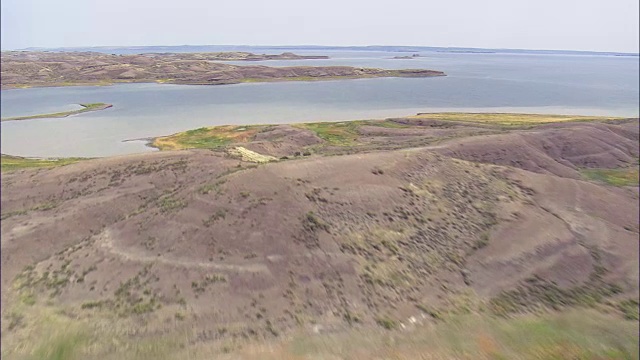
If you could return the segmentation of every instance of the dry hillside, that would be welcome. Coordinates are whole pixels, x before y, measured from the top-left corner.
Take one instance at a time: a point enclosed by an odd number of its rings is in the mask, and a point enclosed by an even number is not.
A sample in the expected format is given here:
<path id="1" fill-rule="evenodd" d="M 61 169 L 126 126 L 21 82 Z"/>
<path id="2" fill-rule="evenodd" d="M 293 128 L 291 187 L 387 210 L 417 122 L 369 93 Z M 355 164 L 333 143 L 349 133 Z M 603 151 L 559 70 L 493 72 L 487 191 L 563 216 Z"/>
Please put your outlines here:
<path id="1" fill-rule="evenodd" d="M 269 341 L 300 332 L 317 336 L 355 329 L 377 331 L 408 329 L 461 313 L 482 313 L 495 318 L 589 306 L 622 319 L 629 303 L 638 300 L 638 185 L 615 186 L 585 177 L 588 169 L 637 169 L 638 161 L 638 120 L 552 124 L 516 129 L 438 120 L 394 119 L 398 126 L 363 124 L 338 140 L 311 126 L 268 126 L 242 139 L 242 149 L 230 154 L 223 149 L 171 151 L 83 161 L 61 167 L 19 170 L 2 174 L 2 337 L 4 354 L 23 354 L 52 312 L 66 324 L 90 324 L 87 333 L 100 336 L 79 358 L 133 358 L 124 337 L 141 344 L 171 338 L 169 349 L 221 346 L 224 353 L 242 341 Z M 262 164 L 250 163 L 252 152 L 281 159 Z M 135 351 L 153 353 L 154 347 Z"/>

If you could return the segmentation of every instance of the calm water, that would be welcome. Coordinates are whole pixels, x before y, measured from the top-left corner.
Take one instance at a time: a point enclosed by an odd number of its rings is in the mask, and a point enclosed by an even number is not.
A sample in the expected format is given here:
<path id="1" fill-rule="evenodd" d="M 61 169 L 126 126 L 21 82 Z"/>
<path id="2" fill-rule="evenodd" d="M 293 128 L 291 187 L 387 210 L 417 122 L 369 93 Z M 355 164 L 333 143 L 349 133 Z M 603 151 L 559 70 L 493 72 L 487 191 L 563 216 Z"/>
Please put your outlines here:
<path id="1" fill-rule="evenodd" d="M 440 111 L 503 111 L 598 115 L 639 116 L 639 57 L 575 55 L 492 54 L 466 54 L 423 52 L 422 57 L 410 60 L 390 59 L 394 56 L 407 54 L 394 52 L 336 51 L 321 51 L 333 58 L 328 60 L 237 62 L 241 65 L 291 66 L 296 65 L 341 65 L 388 68 L 426 68 L 445 71 L 448 77 L 415 79 L 388 78 L 337 81 L 246 84 L 219 86 L 195 86 L 144 84 L 127 84 L 104 87 L 79 87 L 20 89 L 1 92 L 1 116 L 5 117 L 65 111 L 85 102 L 106 102 L 114 105 L 112 109 L 59 119 L 43 119 L 2 123 L 2 153 L 24 156 L 45 157 L 83 156 L 94 157 L 151 151 L 142 141 L 122 142 L 126 140 L 165 135 L 206 125 L 304 122 L 376 118 L 409 115 L 419 112 Z M 318 54 L 312 51 L 295 51 L 302 54 Z"/>

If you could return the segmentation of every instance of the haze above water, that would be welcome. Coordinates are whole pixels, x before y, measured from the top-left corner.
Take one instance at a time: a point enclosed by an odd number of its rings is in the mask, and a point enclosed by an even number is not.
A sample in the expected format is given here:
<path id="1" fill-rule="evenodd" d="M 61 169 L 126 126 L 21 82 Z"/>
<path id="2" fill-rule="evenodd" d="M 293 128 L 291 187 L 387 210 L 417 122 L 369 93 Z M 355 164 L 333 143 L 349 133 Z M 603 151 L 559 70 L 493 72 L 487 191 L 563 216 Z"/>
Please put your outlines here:
<path id="1" fill-rule="evenodd" d="M 2 153 L 21 156 L 46 157 L 98 157 L 152 151 L 143 141 L 122 142 L 126 140 L 154 137 L 205 126 L 228 124 L 288 123 L 315 121 L 336 121 L 412 115 L 419 112 L 453 111 L 553 113 L 637 117 L 639 110 L 639 58 L 634 56 L 497 54 L 421 52 L 421 57 L 408 60 L 390 58 L 413 53 L 358 51 L 293 51 L 299 54 L 325 54 L 331 56 L 329 60 L 234 62 L 239 65 L 291 66 L 298 65 L 340 65 L 387 68 L 424 68 L 444 71 L 448 77 L 411 79 L 407 78 L 391 78 L 312 82 L 255 83 L 219 86 L 162 85 L 158 84 L 125 84 L 103 87 L 76 87 L 3 90 L 1 94 L 1 117 L 48 113 L 73 109 L 78 103 L 101 102 L 114 104 L 111 109 L 64 118 L 1 122 Z"/>

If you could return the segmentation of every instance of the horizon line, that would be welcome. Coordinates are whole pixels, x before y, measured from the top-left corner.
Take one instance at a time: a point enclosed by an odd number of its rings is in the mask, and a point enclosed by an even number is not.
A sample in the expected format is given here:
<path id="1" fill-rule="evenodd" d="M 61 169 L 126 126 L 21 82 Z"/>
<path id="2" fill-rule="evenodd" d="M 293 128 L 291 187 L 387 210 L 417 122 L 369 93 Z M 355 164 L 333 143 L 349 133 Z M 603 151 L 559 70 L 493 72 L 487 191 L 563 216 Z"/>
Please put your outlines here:
<path id="1" fill-rule="evenodd" d="M 286 45 L 260 45 L 238 44 L 181 44 L 179 45 L 104 45 L 72 46 L 46 47 L 36 46 L 8 49 L 1 49 L 1 51 L 29 51 L 33 49 L 51 50 L 62 49 L 99 48 L 117 48 L 121 49 L 134 48 L 173 47 L 195 47 L 218 46 L 258 47 L 269 48 L 287 48 L 306 47 L 329 48 L 358 48 L 381 47 L 412 48 L 454 49 L 469 49 L 488 50 L 503 51 L 507 50 L 516 51 L 553 52 L 593 53 L 611 54 L 640 55 L 640 52 L 614 51 L 592 50 L 556 49 L 545 49 L 493 47 L 446 46 L 412 45 L 382 45 L 378 44 L 370 45 L 324 45 L 308 44 Z"/>

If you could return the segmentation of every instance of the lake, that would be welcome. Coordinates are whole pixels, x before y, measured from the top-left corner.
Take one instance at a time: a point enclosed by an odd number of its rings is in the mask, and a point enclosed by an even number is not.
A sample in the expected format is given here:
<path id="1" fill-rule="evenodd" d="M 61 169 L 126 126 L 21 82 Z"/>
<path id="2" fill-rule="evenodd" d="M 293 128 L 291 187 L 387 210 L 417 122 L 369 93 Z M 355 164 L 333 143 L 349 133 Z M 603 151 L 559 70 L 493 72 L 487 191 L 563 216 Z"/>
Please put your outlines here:
<path id="1" fill-rule="evenodd" d="M 63 118 L 1 122 L 2 153 L 21 156 L 42 157 L 99 157 L 151 151 L 142 141 L 124 141 L 166 135 L 203 126 L 229 124 L 254 124 L 352 120 L 411 115 L 420 112 L 452 111 L 553 113 L 637 117 L 639 112 L 639 61 L 637 56 L 573 55 L 420 52 L 421 57 L 408 60 L 391 58 L 412 53 L 373 51 L 292 51 L 310 55 L 325 54 L 332 58 L 327 60 L 231 62 L 240 65 L 292 66 L 297 65 L 341 65 L 395 69 L 402 68 L 424 68 L 444 71 L 449 76 L 432 78 L 387 78 L 313 82 L 254 83 L 218 86 L 171 85 L 163 84 L 123 84 L 101 87 L 73 87 L 3 90 L 0 94 L 2 117 L 48 113 L 75 109 L 78 103 L 104 102 L 114 104 L 110 109 Z"/>

